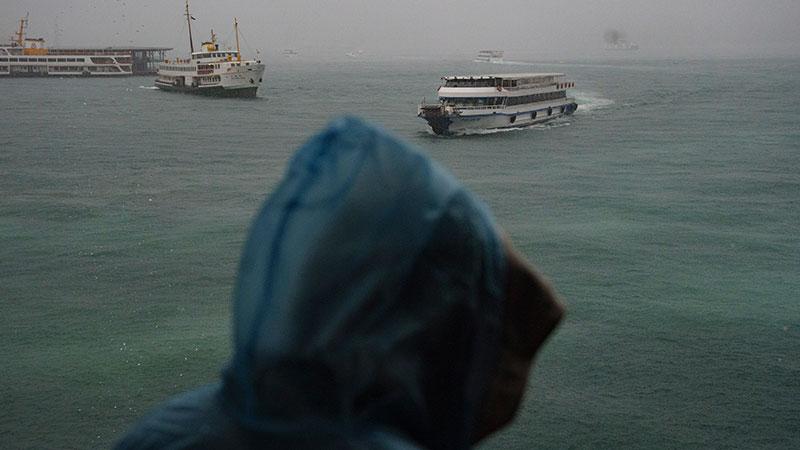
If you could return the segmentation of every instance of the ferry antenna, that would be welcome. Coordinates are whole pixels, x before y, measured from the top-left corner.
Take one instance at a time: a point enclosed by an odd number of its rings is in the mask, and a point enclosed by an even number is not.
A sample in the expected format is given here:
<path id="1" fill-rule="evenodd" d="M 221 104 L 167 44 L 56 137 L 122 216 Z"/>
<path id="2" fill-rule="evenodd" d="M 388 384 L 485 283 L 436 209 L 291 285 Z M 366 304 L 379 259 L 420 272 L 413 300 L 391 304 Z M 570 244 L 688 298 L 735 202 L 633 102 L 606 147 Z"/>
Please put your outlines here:
<path id="1" fill-rule="evenodd" d="M 191 22 L 194 18 L 191 15 L 189 11 L 189 4 L 188 0 L 186 0 L 185 5 L 185 15 L 187 19 L 190 45 L 190 52 L 194 54 L 193 40 L 192 35 Z"/>
<path id="2" fill-rule="evenodd" d="M 237 52 L 237 56 L 238 62 L 241 62 L 241 56 L 239 38 L 238 23 L 238 19 L 234 18 L 235 31 L 236 35 Z"/>
<path id="3" fill-rule="evenodd" d="M 16 41 L 19 46 L 22 47 L 24 46 L 24 41 L 25 29 L 27 28 L 29 19 L 29 14 L 27 12 L 25 17 L 20 19 L 19 30 L 15 33 L 16 37 Z"/>

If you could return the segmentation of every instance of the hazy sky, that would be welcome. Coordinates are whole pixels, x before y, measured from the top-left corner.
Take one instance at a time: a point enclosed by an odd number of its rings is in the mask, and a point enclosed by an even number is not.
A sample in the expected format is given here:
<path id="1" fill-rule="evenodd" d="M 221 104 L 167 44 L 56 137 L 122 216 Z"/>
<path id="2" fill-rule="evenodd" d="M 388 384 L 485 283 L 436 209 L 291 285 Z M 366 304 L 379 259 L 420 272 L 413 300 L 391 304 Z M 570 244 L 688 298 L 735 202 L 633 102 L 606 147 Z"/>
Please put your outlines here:
<path id="1" fill-rule="evenodd" d="M 245 50 L 259 49 L 264 54 L 276 53 L 290 47 L 304 54 L 337 55 L 361 49 L 365 55 L 472 56 L 478 49 L 505 49 L 507 59 L 530 56 L 563 57 L 602 57 L 604 53 L 603 33 L 609 29 L 618 29 L 638 45 L 642 56 L 745 56 L 800 55 L 800 0 L 507 0 L 503 1 L 475 0 L 315 0 L 231 1 L 191 0 L 196 45 L 213 28 L 225 43 L 233 43 L 232 23 L 234 15 L 239 18 L 246 43 Z M 14 32 L 18 18 L 30 11 L 30 36 L 46 38 L 51 45 L 150 45 L 173 46 L 182 53 L 188 52 L 182 0 L 0 0 L 0 38 L 7 40 Z"/>

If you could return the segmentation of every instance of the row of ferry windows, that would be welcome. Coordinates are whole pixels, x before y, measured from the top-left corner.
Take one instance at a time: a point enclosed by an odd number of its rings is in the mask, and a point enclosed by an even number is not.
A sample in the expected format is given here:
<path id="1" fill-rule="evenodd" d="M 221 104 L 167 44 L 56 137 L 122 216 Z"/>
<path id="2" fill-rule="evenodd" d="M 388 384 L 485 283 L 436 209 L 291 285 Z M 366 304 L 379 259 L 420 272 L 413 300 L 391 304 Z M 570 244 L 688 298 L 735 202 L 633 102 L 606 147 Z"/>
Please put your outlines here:
<path id="1" fill-rule="evenodd" d="M 466 79 L 446 80 L 445 87 L 494 87 L 501 85 L 504 87 L 515 87 L 536 84 L 542 84 L 554 81 L 550 78 L 543 79 L 539 78 L 524 78 L 517 80 L 503 80 L 492 78 L 490 79 Z"/>
<path id="2" fill-rule="evenodd" d="M 235 57 L 236 53 L 217 52 L 217 53 L 204 54 L 196 55 L 192 55 L 193 60 L 194 59 L 203 58 L 224 58 L 229 56 L 231 57 Z"/>
<path id="3" fill-rule="evenodd" d="M 566 91 L 552 92 L 515 97 L 486 97 L 464 98 L 450 98 L 446 97 L 441 99 L 445 104 L 450 105 L 475 106 L 496 106 L 503 105 L 510 106 L 544 101 L 553 100 L 566 97 Z"/>
<path id="4" fill-rule="evenodd" d="M 22 57 L 18 58 L 0 58 L 0 62 L 85 62 L 85 58 L 31 58 Z"/>
<path id="5" fill-rule="evenodd" d="M 131 69 L 127 66 L 120 67 L 112 66 L 91 66 L 87 67 L 81 66 L 51 66 L 47 67 L 47 72 L 68 72 L 81 73 L 85 71 L 92 72 L 108 73 L 127 72 L 131 72 Z M 0 66 L 0 71 L 8 71 L 9 67 L 13 67 L 14 70 L 29 71 L 27 72 L 33 71 L 38 72 L 44 70 L 43 66 Z"/>

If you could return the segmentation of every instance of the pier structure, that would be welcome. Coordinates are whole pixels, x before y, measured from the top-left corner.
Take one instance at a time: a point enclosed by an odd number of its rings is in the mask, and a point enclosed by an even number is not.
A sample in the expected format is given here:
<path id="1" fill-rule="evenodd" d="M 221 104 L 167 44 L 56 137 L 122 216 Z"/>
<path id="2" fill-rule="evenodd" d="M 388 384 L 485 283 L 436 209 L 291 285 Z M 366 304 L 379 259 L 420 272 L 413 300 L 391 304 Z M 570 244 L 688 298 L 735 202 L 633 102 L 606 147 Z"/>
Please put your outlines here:
<path id="1" fill-rule="evenodd" d="M 69 48 L 64 47 L 60 48 L 49 48 L 47 52 L 50 55 L 93 55 L 97 56 L 104 55 L 127 55 L 131 57 L 132 71 L 132 75 L 151 75 L 156 73 L 159 64 L 165 60 L 166 53 L 172 50 L 172 48 L 166 47 L 105 47 L 101 48 L 83 47 L 79 47 Z"/>

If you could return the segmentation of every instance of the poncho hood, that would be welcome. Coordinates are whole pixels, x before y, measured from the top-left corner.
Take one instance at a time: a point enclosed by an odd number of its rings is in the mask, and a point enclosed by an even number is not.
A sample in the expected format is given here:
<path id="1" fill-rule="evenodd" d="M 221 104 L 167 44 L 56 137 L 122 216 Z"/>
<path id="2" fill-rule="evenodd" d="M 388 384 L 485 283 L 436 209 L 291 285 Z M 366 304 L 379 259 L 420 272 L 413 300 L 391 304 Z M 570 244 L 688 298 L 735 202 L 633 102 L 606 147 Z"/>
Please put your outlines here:
<path id="1" fill-rule="evenodd" d="M 467 189 L 421 151 L 356 118 L 342 118 L 309 141 L 294 156 L 283 179 L 254 221 L 243 252 L 234 298 L 234 356 L 225 372 L 221 397 L 240 425 L 252 432 L 283 436 L 330 436 L 349 442 L 381 440 L 383 435 L 411 445 L 429 448 L 466 448 L 499 353 L 503 308 L 505 261 L 497 229 L 487 209 Z"/>

